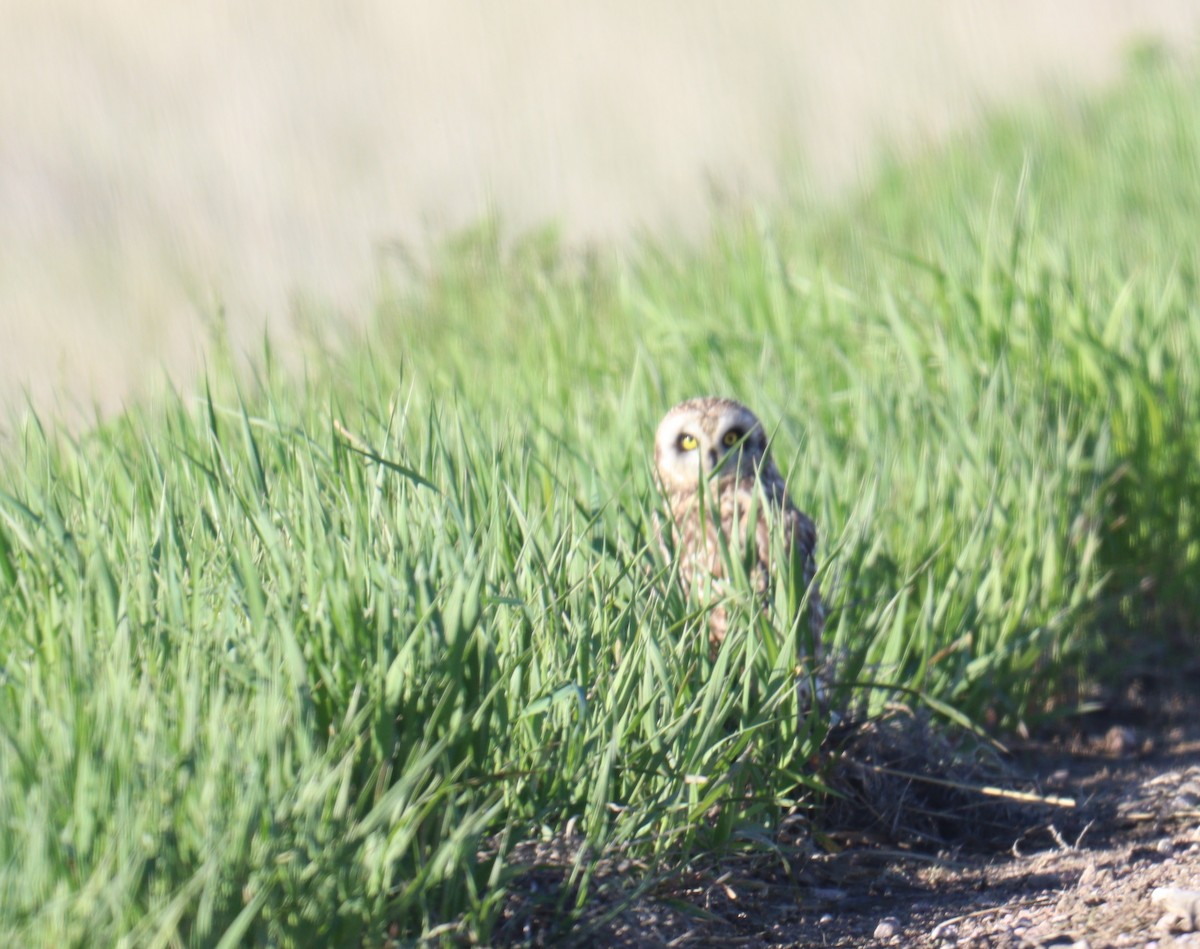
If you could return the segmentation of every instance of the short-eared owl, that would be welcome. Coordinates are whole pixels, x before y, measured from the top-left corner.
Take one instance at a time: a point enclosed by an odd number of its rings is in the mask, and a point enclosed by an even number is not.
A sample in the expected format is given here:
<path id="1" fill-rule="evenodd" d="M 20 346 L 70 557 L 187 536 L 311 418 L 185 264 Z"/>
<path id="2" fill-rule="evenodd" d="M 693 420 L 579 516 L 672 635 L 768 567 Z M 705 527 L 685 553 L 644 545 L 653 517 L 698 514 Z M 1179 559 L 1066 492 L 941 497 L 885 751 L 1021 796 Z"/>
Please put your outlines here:
<path id="1" fill-rule="evenodd" d="M 709 397 L 686 400 L 670 409 L 658 427 L 655 443 L 655 467 L 670 508 L 684 594 L 701 598 L 721 592 L 726 569 L 717 531 L 718 525 L 735 557 L 739 548 L 755 551 L 750 578 L 754 588 L 765 599 L 770 590 L 772 576 L 793 567 L 771 563 L 771 531 L 782 531 L 784 549 L 800 571 L 799 576 L 809 591 L 808 616 L 814 651 L 819 651 L 825 613 L 814 581 L 816 533 L 814 522 L 795 507 L 787 492 L 785 482 L 767 451 L 767 440 L 759 419 L 747 407 L 733 400 Z M 709 615 L 710 642 L 715 649 L 726 636 L 727 612 L 718 605 Z M 701 488 L 707 488 L 702 524 Z M 742 526 L 753 511 L 756 524 Z"/>

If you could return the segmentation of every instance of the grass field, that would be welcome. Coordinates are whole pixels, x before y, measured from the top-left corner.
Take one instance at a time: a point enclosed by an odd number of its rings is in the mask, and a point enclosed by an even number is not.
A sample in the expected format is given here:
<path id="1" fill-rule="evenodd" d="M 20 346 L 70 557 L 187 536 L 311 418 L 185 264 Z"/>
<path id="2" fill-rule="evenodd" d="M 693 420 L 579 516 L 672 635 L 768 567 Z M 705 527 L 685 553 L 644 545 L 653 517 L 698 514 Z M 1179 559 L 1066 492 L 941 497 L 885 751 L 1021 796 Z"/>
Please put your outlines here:
<path id="1" fill-rule="evenodd" d="M 701 392 L 736 394 L 765 419 L 794 498 L 816 517 L 843 703 L 869 712 L 894 699 L 931 706 L 943 719 L 1009 729 L 1071 707 L 1089 681 L 1156 659 L 1198 615 L 1200 315 L 1195 298 L 1200 187 L 1200 79 L 1147 54 L 1117 89 L 1097 100 L 1001 116 L 933 156 L 893 166 L 870 188 L 830 210 L 798 198 L 769 209 L 725 212 L 701 251 L 650 243 L 622 256 L 562 251 L 551 230 L 508 241 L 491 221 L 447 244 L 415 280 L 399 259 L 366 337 L 315 350 L 303 376 L 276 368 L 266 350 L 255 374 L 238 376 L 218 351 L 203 392 L 132 410 L 71 442 L 25 422 L 0 472 L 0 942 L 16 945 L 380 945 L 386 932 L 489 941 L 517 842 L 578 827 L 594 855 L 614 848 L 662 873 L 703 852 L 764 848 L 786 808 L 821 809 L 820 716 L 797 714 L 792 626 L 746 617 L 711 661 L 700 616 L 664 590 L 669 574 L 649 543 L 656 497 L 647 460 L 655 422 L 674 400 Z M 580 859 L 580 901 L 587 900 L 588 861 Z"/>

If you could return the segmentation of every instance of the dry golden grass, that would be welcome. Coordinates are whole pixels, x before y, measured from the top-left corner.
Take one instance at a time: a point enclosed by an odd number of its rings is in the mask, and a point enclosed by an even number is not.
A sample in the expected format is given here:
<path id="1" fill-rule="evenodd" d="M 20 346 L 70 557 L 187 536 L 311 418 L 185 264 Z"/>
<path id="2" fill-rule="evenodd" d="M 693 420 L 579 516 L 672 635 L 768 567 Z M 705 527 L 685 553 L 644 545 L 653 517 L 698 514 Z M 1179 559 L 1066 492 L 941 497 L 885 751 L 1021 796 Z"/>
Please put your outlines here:
<path id="1" fill-rule="evenodd" d="M 915 146 L 966 120 L 980 104 L 1029 93 L 1045 83 L 1094 84 L 1112 76 L 1130 39 L 1150 35 L 1191 46 L 1200 14 L 1191 0 L 1082 0 L 943 3 L 750 3 L 699 14 L 685 1 L 577 6 L 543 2 L 498 5 L 271 2 L 247 8 L 230 0 L 166 9 L 147 0 L 116 0 L 101 7 L 76 1 L 10 0 L 0 16 L 0 341 L 0 407 L 28 389 L 39 406 L 57 411 L 92 402 L 111 410 L 163 373 L 186 380 L 202 350 L 203 318 L 224 303 L 236 343 L 251 348 L 265 325 L 284 339 L 298 309 L 328 319 L 357 317 L 371 300 L 378 249 L 396 238 L 414 246 L 496 209 L 514 229 L 556 219 L 570 240 L 618 240 L 640 229 L 693 235 L 703 229 L 715 188 L 751 200 L 771 198 L 784 155 L 803 154 L 817 188 L 854 182 L 881 140 Z"/>

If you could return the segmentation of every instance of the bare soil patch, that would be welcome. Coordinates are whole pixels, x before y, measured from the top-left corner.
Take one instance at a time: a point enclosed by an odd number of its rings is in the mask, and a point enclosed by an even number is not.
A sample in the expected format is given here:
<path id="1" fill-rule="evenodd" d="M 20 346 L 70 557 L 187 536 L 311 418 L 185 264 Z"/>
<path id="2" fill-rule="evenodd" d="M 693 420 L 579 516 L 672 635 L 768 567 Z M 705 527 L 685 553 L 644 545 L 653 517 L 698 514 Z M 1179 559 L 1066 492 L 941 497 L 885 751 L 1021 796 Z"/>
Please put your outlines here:
<path id="1" fill-rule="evenodd" d="M 845 799 L 824 818 L 825 829 L 810 827 L 799 817 L 783 826 L 777 858 L 757 856 L 698 863 L 682 876 L 646 883 L 644 869 L 618 860 L 602 862 L 594 875 L 583 923 L 564 928 L 560 906 L 575 849 L 570 840 L 527 846 L 528 873 L 513 890 L 497 935 L 512 945 L 831 947 L 870 946 L 1069 947 L 1200 946 L 1198 904 L 1186 893 L 1200 888 L 1200 689 L 1193 677 L 1166 690 L 1132 689 L 1109 707 L 1054 734 L 1010 748 L 1007 755 L 967 757 L 947 739 L 900 718 L 830 737 L 841 741 L 846 760 L 831 776 Z"/>

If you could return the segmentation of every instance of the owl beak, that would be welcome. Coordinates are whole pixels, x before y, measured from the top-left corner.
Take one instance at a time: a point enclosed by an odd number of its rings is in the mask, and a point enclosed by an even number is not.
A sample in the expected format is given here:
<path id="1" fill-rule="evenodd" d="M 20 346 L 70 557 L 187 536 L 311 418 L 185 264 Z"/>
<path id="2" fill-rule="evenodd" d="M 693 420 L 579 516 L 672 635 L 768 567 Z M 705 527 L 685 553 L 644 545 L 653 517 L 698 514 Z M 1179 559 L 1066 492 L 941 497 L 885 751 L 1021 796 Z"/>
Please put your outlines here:
<path id="1" fill-rule="evenodd" d="M 718 454 L 716 450 L 710 449 L 708 453 L 708 463 L 709 461 L 708 470 L 711 472 L 716 470 L 718 462 Z"/>

